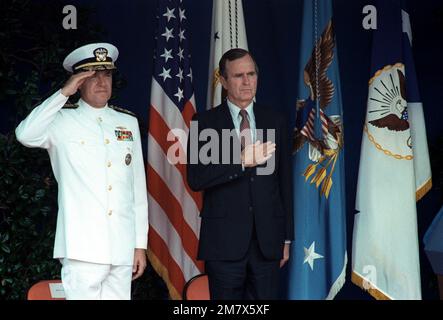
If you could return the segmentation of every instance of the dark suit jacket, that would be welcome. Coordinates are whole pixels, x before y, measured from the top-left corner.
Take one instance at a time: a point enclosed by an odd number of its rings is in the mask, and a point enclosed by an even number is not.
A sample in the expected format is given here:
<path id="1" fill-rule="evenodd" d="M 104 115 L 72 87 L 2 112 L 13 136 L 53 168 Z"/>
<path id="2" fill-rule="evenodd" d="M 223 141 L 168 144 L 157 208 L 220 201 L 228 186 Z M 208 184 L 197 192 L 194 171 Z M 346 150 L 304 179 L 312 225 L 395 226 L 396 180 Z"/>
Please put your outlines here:
<path id="1" fill-rule="evenodd" d="M 191 146 L 197 146 L 196 137 L 188 139 L 188 154 L 187 177 L 189 185 L 194 191 L 204 191 L 203 207 L 200 215 L 202 219 L 199 244 L 198 259 L 205 260 L 237 260 L 242 258 L 248 249 L 252 234 L 254 222 L 260 250 L 267 259 L 282 259 L 284 241 L 293 239 L 292 177 L 292 164 L 290 154 L 290 142 L 284 119 L 271 110 L 268 110 L 255 103 L 253 108 L 256 124 L 256 129 L 275 129 L 276 150 L 275 155 L 275 169 L 271 175 L 257 175 L 257 168 L 250 168 L 242 169 L 238 153 L 237 164 L 232 164 L 233 156 L 232 149 L 239 146 L 239 138 L 234 134 L 231 139 L 231 162 L 227 164 L 221 164 L 223 150 L 220 142 L 218 147 L 219 155 L 219 163 L 202 164 L 201 159 L 195 164 L 191 163 Z M 199 134 L 203 129 L 211 128 L 217 130 L 221 143 L 222 129 L 234 130 L 234 126 L 228 106 L 225 102 L 218 107 L 195 115 L 193 120 L 198 122 Z M 198 141 L 198 148 L 199 152 L 207 142 Z M 263 138 L 256 138 L 261 141 L 269 140 L 265 133 Z"/>

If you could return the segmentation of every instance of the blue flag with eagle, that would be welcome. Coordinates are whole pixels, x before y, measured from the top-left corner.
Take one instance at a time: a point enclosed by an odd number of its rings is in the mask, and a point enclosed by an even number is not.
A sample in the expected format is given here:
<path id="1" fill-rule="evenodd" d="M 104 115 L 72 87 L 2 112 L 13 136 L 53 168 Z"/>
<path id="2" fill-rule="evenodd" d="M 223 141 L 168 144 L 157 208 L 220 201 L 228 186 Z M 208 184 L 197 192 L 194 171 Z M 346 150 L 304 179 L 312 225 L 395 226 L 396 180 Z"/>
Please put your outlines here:
<path id="1" fill-rule="evenodd" d="M 295 221 L 295 240 L 291 247 L 291 257 L 289 267 L 288 299 L 333 299 L 345 282 L 345 273 L 347 261 L 346 244 L 346 225 L 345 206 L 342 104 L 338 63 L 331 0 L 305 0 L 304 4 L 300 60 L 296 126 L 294 130 L 294 199 Z"/>

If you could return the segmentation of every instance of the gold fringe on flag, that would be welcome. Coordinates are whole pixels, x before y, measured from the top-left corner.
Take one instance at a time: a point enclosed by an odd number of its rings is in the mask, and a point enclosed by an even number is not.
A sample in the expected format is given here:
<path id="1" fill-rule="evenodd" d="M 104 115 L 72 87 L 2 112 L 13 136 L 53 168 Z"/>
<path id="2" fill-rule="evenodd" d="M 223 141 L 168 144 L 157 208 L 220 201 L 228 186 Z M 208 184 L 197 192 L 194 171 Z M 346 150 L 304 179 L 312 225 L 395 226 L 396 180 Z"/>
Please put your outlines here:
<path id="1" fill-rule="evenodd" d="M 380 291 L 371 283 L 354 272 L 352 272 L 351 279 L 351 281 L 362 289 L 366 291 L 373 297 L 378 300 L 391 300 L 390 298 Z"/>
<path id="2" fill-rule="evenodd" d="M 416 191 L 416 201 L 418 201 L 422 198 L 423 198 L 426 193 L 432 188 L 432 179 L 429 179 L 426 183 L 417 190 Z"/>
<path id="3" fill-rule="evenodd" d="M 182 294 L 178 292 L 171 282 L 168 275 L 168 271 L 165 267 L 150 249 L 149 247 L 147 250 L 147 255 L 150 262 L 154 269 L 166 283 L 169 293 L 170 296 L 172 300 L 182 300 Z"/>

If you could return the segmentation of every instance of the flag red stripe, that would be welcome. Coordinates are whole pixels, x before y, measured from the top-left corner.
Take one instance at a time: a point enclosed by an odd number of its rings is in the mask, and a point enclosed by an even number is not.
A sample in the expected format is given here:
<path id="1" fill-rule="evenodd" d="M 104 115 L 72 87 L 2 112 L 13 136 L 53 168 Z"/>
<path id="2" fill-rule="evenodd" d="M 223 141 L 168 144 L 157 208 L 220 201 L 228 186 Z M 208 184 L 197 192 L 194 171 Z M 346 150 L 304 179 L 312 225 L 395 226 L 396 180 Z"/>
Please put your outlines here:
<path id="1" fill-rule="evenodd" d="M 170 130 L 166 123 L 161 116 L 156 110 L 155 108 L 151 106 L 150 110 L 150 132 L 151 136 L 155 139 L 166 155 L 168 151 L 168 149 L 176 142 L 172 141 L 167 141 L 166 138 Z M 202 199 L 201 194 L 196 192 L 192 191 L 188 185 L 186 175 L 186 165 L 178 163 L 175 165 L 178 170 L 181 174 L 183 178 L 183 183 L 187 191 L 192 198 L 196 204 L 197 208 L 201 209 L 202 205 Z"/>
<path id="2" fill-rule="evenodd" d="M 148 238 L 148 242 L 152 252 L 154 252 L 157 257 L 162 264 L 162 265 L 166 267 L 168 271 L 168 277 L 173 285 L 180 294 L 183 287 L 185 283 L 185 279 L 182 271 L 170 254 L 169 248 L 154 228 L 150 228 Z"/>
<path id="3" fill-rule="evenodd" d="M 188 128 L 190 127 L 190 123 L 194 114 L 196 113 L 195 108 L 191 102 L 189 100 L 185 105 L 183 110 L 182 112 L 183 118 L 185 123 Z"/>
<path id="4" fill-rule="evenodd" d="M 167 215 L 171 223 L 181 238 L 185 251 L 192 260 L 196 260 L 198 243 L 198 237 L 189 226 L 184 219 L 182 208 L 180 204 L 177 200 L 171 193 L 168 187 L 162 179 L 152 167 L 149 164 L 147 170 L 149 176 L 148 185 L 148 190 L 150 194 L 157 202 Z"/>

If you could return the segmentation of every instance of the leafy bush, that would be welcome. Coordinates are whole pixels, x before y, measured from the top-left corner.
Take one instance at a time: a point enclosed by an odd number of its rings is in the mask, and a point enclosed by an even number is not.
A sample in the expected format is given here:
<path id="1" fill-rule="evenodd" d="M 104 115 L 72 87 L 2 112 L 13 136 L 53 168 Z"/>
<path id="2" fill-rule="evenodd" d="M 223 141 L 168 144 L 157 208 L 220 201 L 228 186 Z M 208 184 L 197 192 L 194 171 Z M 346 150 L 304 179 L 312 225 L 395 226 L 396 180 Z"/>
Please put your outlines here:
<path id="1" fill-rule="evenodd" d="M 42 279 L 53 279 L 58 277 L 60 273 L 59 263 L 52 259 L 52 250 L 53 246 L 57 205 L 57 190 L 46 151 L 37 149 L 26 149 L 17 142 L 14 134 L 0 135 L 0 191 L 0 218 L 0 296 L 10 299 L 24 299 L 29 286 Z"/>

